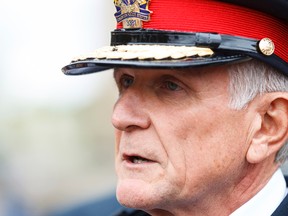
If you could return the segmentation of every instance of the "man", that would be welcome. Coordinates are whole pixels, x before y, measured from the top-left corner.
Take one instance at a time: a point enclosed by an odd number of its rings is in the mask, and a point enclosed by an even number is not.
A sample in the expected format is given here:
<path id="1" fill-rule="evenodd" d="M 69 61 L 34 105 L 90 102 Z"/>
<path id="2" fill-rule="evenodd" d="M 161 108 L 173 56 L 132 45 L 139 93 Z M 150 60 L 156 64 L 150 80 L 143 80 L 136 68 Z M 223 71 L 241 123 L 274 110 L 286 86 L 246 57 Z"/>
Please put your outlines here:
<path id="1" fill-rule="evenodd" d="M 272 0 L 250 1 L 240 0 L 221 1 L 217 0 L 153 0 L 136 2 L 142 10 L 131 11 L 132 5 L 128 5 L 130 10 L 122 10 L 116 3 L 117 30 L 112 32 L 111 47 L 99 49 L 94 53 L 74 60 L 71 64 L 63 68 L 63 73 L 73 75 L 91 73 L 114 68 L 114 76 L 119 92 L 119 97 L 114 107 L 112 122 L 115 128 L 116 144 L 117 199 L 124 206 L 140 210 L 126 215 L 214 215 L 236 215 L 288 215 L 288 201 L 285 180 L 279 167 L 288 157 L 288 42 L 288 1 Z"/>

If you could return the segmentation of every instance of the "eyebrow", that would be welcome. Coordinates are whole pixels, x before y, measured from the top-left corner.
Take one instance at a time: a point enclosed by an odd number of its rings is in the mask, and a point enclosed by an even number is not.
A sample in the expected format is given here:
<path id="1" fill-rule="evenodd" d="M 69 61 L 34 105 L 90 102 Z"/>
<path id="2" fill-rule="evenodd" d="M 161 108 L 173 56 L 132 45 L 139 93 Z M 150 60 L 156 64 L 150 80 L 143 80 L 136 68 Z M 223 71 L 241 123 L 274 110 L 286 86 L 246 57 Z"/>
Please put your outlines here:
<path id="1" fill-rule="evenodd" d="M 154 68 L 156 69 L 151 68 L 147 68 L 147 70 L 166 70 L 172 72 L 171 76 L 173 73 L 173 72 L 183 77 L 189 77 L 194 74 L 195 75 L 196 71 L 198 74 L 199 70 L 198 68 L 198 70 L 195 68 L 193 68 L 197 70 L 193 71 L 192 70 L 191 72 L 192 68 L 174 68 L 166 69 Z M 119 70 L 124 69 L 124 70 L 128 68 L 126 68 L 116 67 L 118 68 L 114 68 L 113 76 L 115 80 L 116 77 L 115 75 Z M 144 69 L 146 68 L 141 68 Z M 131 69 L 133 69 L 132 67 Z"/>

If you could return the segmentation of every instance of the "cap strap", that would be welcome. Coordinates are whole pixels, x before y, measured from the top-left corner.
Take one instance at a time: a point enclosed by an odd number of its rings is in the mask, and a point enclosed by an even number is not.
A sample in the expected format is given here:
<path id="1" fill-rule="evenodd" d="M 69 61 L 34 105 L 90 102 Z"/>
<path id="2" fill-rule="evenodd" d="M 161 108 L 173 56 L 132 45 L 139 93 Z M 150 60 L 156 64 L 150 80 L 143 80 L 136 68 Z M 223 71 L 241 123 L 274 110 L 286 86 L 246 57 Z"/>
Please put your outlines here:
<path id="1" fill-rule="evenodd" d="M 151 45 L 156 44 L 165 45 L 188 46 L 206 47 L 207 48 L 216 49 L 219 51 L 230 51 L 242 53 L 245 52 L 249 52 L 258 53 L 258 47 L 257 49 L 258 40 L 248 38 L 231 36 L 227 35 L 212 33 L 197 33 L 179 32 L 169 31 L 147 30 L 142 30 L 117 30 L 112 32 L 111 43 L 112 46 L 120 45 L 135 44 L 147 44 Z"/>

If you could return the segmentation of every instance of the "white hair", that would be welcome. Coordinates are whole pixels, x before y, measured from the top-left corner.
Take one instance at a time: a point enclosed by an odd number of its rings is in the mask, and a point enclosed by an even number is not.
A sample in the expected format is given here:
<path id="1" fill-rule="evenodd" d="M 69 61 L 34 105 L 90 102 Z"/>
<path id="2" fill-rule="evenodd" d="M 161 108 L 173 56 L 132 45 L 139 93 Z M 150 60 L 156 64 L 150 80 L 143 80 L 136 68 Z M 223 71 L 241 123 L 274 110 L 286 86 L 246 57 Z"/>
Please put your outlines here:
<path id="1" fill-rule="evenodd" d="M 253 60 L 245 62 L 236 64 L 229 66 L 228 71 L 230 79 L 229 90 L 231 97 L 229 106 L 233 109 L 239 110 L 241 109 L 245 109 L 250 101 L 252 101 L 257 95 L 261 95 L 265 93 L 274 92 L 288 92 L 288 77 L 282 74 L 275 69 L 266 64 L 256 60 Z M 275 161 L 283 163 L 288 157 L 288 140 L 286 142 L 277 154 Z"/>

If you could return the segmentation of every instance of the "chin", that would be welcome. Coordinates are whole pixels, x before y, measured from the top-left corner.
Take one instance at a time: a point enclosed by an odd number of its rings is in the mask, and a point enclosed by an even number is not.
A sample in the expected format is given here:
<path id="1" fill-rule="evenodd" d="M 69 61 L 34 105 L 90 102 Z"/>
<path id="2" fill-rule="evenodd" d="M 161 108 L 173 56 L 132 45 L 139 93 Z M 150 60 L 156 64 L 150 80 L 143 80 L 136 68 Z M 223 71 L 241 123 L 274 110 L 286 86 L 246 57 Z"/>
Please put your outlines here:
<path id="1" fill-rule="evenodd" d="M 143 210 L 148 209 L 153 209 L 158 204 L 157 199 L 157 197 L 155 197 L 155 191 L 151 190 L 151 186 L 147 183 L 142 180 L 137 180 L 132 179 L 134 180 L 120 180 L 118 181 L 116 193 L 118 202 L 122 205 L 129 208 L 134 208 Z"/>

